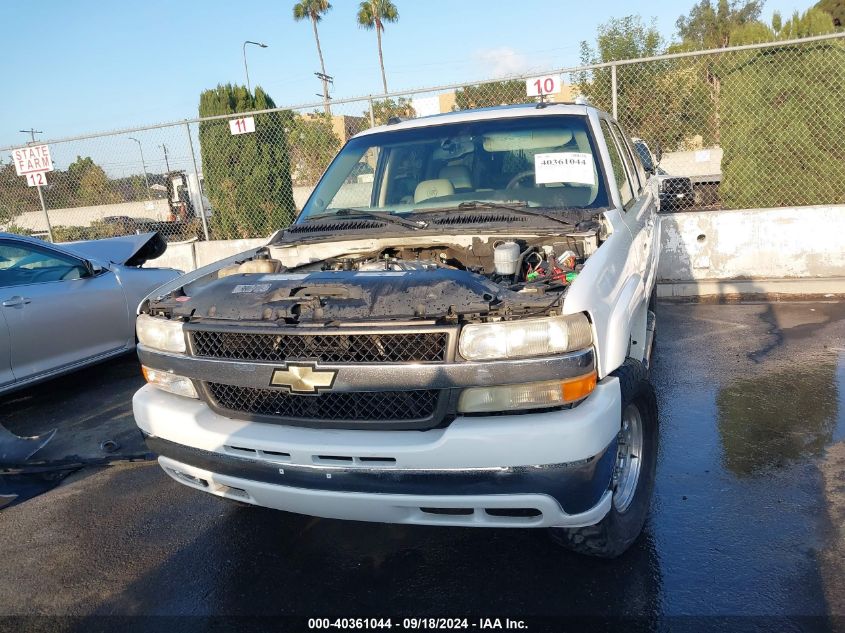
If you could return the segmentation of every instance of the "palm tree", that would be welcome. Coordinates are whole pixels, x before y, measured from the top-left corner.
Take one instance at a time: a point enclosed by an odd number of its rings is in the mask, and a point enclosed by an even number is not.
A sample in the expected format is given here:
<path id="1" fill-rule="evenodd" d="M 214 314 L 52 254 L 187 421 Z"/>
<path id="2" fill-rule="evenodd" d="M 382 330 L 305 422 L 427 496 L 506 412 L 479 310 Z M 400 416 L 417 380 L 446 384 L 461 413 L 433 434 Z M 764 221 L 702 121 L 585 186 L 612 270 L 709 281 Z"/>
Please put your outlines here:
<path id="1" fill-rule="evenodd" d="M 359 26 L 367 29 L 371 29 L 375 28 L 377 35 L 379 59 L 385 95 L 388 91 L 384 66 L 381 39 L 381 34 L 384 29 L 384 22 L 396 23 L 399 18 L 398 10 L 391 0 L 362 0 L 359 6 L 359 10 L 357 16 Z"/>
<path id="2" fill-rule="evenodd" d="M 293 6 L 293 17 L 295 21 L 301 21 L 310 19 L 312 25 L 321 67 L 324 102 L 324 107 L 327 114 L 331 113 L 329 102 L 328 85 L 327 75 L 322 52 L 318 33 L 317 24 L 322 18 L 332 7 L 328 0 L 301 0 Z"/>

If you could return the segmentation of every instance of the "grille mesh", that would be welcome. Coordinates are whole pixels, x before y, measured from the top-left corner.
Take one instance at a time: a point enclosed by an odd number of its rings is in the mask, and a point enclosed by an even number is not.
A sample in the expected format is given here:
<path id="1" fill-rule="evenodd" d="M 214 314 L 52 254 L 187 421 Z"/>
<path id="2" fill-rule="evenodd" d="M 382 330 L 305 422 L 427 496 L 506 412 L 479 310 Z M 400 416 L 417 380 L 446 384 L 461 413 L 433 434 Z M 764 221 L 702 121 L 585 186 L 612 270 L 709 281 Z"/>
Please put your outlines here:
<path id="1" fill-rule="evenodd" d="M 305 335 L 204 331 L 194 331 L 192 335 L 195 355 L 202 357 L 275 362 L 283 362 L 289 359 L 316 360 L 327 363 L 362 363 L 441 362 L 446 360 L 448 334 L 444 332 L 389 334 Z"/>
<path id="2" fill-rule="evenodd" d="M 434 390 L 375 392 L 328 393 L 315 396 L 294 395 L 278 390 L 241 387 L 216 383 L 207 383 L 211 395 L 219 407 L 236 412 L 306 421 L 406 421 L 430 419 L 436 413 L 439 391 Z"/>

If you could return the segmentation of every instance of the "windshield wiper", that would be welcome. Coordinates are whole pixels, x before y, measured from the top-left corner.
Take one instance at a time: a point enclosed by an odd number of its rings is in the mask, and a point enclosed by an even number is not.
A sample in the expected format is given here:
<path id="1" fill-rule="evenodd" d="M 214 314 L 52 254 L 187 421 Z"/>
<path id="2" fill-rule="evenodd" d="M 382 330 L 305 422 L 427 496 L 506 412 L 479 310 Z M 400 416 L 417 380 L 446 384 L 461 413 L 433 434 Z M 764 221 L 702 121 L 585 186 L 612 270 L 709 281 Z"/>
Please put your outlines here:
<path id="1" fill-rule="evenodd" d="M 389 223 L 399 225 L 416 230 L 426 228 L 429 223 L 418 221 L 406 220 L 391 213 L 374 211 L 364 211 L 352 208 L 343 208 L 335 211 L 335 215 L 339 216 L 356 217 L 365 217 L 382 220 Z"/>
<path id="2" fill-rule="evenodd" d="M 483 201 L 466 201 L 461 203 L 457 206 L 457 210 L 489 209 L 496 209 L 505 210 L 521 214 L 548 219 L 561 224 L 571 227 L 572 223 L 553 215 L 537 211 L 529 210 L 527 203 L 523 202 L 508 204 Z"/>

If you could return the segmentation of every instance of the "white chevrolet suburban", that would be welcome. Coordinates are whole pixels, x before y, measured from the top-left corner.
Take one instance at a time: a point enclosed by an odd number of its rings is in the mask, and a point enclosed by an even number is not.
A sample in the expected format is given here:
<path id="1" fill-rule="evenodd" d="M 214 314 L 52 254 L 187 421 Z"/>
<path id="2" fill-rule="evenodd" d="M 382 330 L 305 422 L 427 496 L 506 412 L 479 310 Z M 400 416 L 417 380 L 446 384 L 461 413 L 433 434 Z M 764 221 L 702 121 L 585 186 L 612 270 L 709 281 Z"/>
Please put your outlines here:
<path id="1" fill-rule="evenodd" d="M 236 501 L 320 517 L 443 526 L 550 528 L 555 540 L 582 553 L 612 558 L 624 552 L 642 530 L 653 489 L 657 452 L 657 411 L 647 371 L 655 328 L 653 301 L 658 252 L 655 190 L 628 137 L 610 116 L 587 104 L 529 104 L 393 121 L 354 136 L 334 159 L 293 225 L 275 234 L 266 245 L 185 275 L 144 300 L 137 323 L 138 351 L 148 384 L 134 395 L 134 417 L 166 473 L 182 484 Z"/>

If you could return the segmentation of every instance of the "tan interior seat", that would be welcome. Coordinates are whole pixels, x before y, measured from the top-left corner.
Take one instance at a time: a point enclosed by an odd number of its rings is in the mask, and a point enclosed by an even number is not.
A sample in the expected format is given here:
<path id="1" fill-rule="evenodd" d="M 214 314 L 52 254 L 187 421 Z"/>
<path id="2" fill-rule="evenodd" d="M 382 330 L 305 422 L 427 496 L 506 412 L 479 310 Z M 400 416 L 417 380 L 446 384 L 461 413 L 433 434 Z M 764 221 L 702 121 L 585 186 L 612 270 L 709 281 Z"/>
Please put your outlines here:
<path id="1" fill-rule="evenodd" d="M 446 165 L 439 170 L 439 178 L 449 180 L 456 191 L 461 189 L 470 190 L 472 189 L 471 173 L 468 167 L 464 165 Z"/>
<path id="2" fill-rule="evenodd" d="M 452 195 L 454 194 L 454 188 L 450 180 L 442 178 L 422 181 L 417 185 L 414 196 L 414 202 L 418 203 L 428 199 Z"/>

